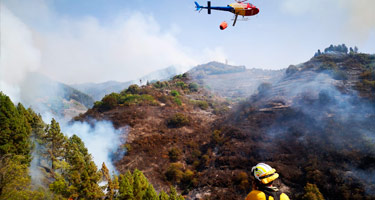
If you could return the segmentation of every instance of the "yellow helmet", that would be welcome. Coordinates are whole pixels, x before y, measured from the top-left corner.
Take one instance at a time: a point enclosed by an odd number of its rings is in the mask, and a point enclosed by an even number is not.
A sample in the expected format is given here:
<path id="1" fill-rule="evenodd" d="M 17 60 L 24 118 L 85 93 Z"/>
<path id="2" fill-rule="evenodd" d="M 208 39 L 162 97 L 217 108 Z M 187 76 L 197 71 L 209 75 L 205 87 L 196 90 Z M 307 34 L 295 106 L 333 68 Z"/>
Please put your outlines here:
<path id="1" fill-rule="evenodd" d="M 275 180 L 280 176 L 278 175 L 280 174 L 276 173 L 276 170 L 270 166 L 264 163 L 260 163 L 258 164 L 252 168 L 251 172 L 255 178 L 261 182 L 263 184 L 267 184 Z"/>

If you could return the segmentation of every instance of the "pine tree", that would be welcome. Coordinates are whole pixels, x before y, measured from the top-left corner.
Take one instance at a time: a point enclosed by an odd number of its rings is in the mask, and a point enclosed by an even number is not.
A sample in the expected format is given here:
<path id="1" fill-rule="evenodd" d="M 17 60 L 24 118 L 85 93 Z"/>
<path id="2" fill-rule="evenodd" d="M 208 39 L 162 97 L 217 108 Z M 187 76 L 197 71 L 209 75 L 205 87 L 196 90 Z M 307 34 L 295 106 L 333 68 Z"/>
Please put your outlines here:
<path id="1" fill-rule="evenodd" d="M 163 191 L 161 191 L 159 195 L 159 200 L 169 200 L 169 198 L 168 194 Z"/>
<path id="2" fill-rule="evenodd" d="M 184 198 L 180 195 L 178 195 L 175 187 L 171 187 L 170 190 L 169 196 L 169 200 L 184 200 Z"/>
<path id="3" fill-rule="evenodd" d="M 50 125 L 47 125 L 46 129 L 46 133 L 47 133 L 45 137 L 47 150 L 48 152 L 51 163 L 52 172 L 54 173 L 56 168 L 56 165 L 59 165 L 59 161 L 61 161 L 64 155 L 64 149 L 66 141 L 67 140 L 63 133 L 61 133 L 60 127 L 58 123 L 55 119 L 52 119 Z"/>
<path id="4" fill-rule="evenodd" d="M 134 182 L 133 185 L 133 189 L 134 199 L 137 200 L 142 200 L 142 199 L 149 184 L 148 180 L 146 178 L 142 172 L 136 169 L 133 173 L 133 178 Z"/>
<path id="5" fill-rule="evenodd" d="M 98 184 L 101 178 L 101 174 L 98 172 L 97 167 L 93 161 L 90 154 L 89 154 L 82 141 L 78 136 L 74 135 L 68 139 L 66 147 L 66 154 L 65 158 L 67 162 L 70 166 L 66 176 L 67 181 L 69 185 L 67 193 L 69 197 L 75 198 L 92 199 L 97 199 L 103 197 L 104 195 L 99 185 Z"/>
<path id="6" fill-rule="evenodd" d="M 130 171 L 127 171 L 124 175 L 120 175 L 119 182 L 119 195 L 120 199 L 127 199 L 131 200 L 134 199 L 133 189 L 134 179 L 133 181 L 133 176 Z"/>
<path id="7" fill-rule="evenodd" d="M 10 154 L 15 155 L 22 155 L 25 160 L 21 163 L 30 163 L 30 155 L 31 143 L 29 139 L 31 132 L 31 128 L 27 120 L 27 112 L 21 104 L 16 108 L 12 102 L 9 97 L 0 92 L 0 155 Z"/>
<path id="8" fill-rule="evenodd" d="M 149 184 L 142 199 L 145 200 L 158 200 L 158 195 L 155 190 L 153 186 L 150 184 Z"/>
<path id="9" fill-rule="evenodd" d="M 115 190 L 115 189 L 110 176 L 109 171 L 104 162 L 103 162 L 101 170 L 102 174 L 102 177 L 104 181 L 107 181 L 106 189 L 107 191 L 106 195 L 106 199 L 112 200 L 114 196 Z"/>

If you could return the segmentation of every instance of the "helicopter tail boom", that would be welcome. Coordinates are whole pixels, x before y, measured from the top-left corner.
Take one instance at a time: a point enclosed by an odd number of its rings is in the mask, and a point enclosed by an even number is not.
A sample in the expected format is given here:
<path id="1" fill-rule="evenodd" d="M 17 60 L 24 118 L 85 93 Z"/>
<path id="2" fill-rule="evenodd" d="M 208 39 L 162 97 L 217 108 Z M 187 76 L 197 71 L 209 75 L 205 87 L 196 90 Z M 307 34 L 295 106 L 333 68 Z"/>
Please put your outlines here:
<path id="1" fill-rule="evenodd" d="M 196 11 L 198 11 L 202 9 L 204 7 L 202 6 L 201 6 L 197 3 L 199 2 L 194 1 L 196 2 L 194 2 L 196 6 Z"/>

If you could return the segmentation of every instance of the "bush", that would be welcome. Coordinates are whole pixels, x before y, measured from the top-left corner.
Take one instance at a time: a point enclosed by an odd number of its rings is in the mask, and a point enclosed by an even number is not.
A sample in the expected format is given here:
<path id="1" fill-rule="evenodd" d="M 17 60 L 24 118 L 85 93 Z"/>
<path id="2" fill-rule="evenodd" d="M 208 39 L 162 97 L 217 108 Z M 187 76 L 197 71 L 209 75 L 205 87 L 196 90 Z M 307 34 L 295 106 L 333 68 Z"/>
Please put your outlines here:
<path id="1" fill-rule="evenodd" d="M 155 86 L 153 87 L 160 89 L 164 88 L 169 86 L 169 83 L 167 81 L 163 81 L 163 82 L 158 81 L 152 85 Z"/>
<path id="2" fill-rule="evenodd" d="M 190 123 L 188 118 L 183 114 L 182 113 L 178 113 L 176 114 L 169 119 L 168 119 L 167 124 L 170 128 L 171 127 L 177 128 L 182 127 L 189 124 Z"/>
<path id="3" fill-rule="evenodd" d="M 176 86 L 181 88 L 182 89 L 186 89 L 189 87 L 182 81 L 178 81 L 176 84 Z"/>
<path id="4" fill-rule="evenodd" d="M 176 97 L 180 95 L 178 91 L 174 90 L 172 90 L 171 93 L 172 96 Z"/>
<path id="5" fill-rule="evenodd" d="M 122 104 L 129 105 L 134 104 L 147 103 L 152 105 L 157 104 L 153 96 L 146 94 L 138 95 L 140 94 L 127 94 L 125 95 L 120 97 L 119 103 Z"/>
<path id="6" fill-rule="evenodd" d="M 180 98 L 179 97 L 175 97 L 174 100 L 175 103 L 179 106 L 183 105 L 182 104 L 182 102 Z"/>
<path id="7" fill-rule="evenodd" d="M 183 166 L 181 163 L 171 163 L 168 168 L 165 174 L 166 177 L 168 181 L 173 181 L 171 182 L 179 183 L 183 177 L 184 174 L 182 170 Z"/>
<path id="8" fill-rule="evenodd" d="M 181 181 L 183 186 L 185 187 L 183 188 L 189 188 L 189 187 L 194 185 L 196 180 L 194 180 L 194 174 L 195 176 L 194 172 L 188 169 L 183 173 L 183 175 Z"/>
<path id="9" fill-rule="evenodd" d="M 95 102 L 94 106 L 99 109 L 99 110 L 104 111 L 112 109 L 117 106 L 120 100 L 120 95 L 117 93 L 112 93 L 108 95 L 107 95 L 103 98 L 101 102 Z"/>
<path id="10" fill-rule="evenodd" d="M 214 130 L 214 131 L 211 136 L 212 141 L 216 144 L 222 145 L 221 144 L 223 143 L 224 139 L 225 138 L 221 135 L 221 131 L 219 130 Z"/>
<path id="11" fill-rule="evenodd" d="M 203 110 L 207 110 L 209 106 L 209 104 L 205 101 L 197 100 L 199 101 L 195 101 L 195 105 L 202 109 Z"/>
<path id="12" fill-rule="evenodd" d="M 190 83 L 189 86 L 189 90 L 192 92 L 197 92 L 199 87 L 197 83 Z"/>
<path id="13" fill-rule="evenodd" d="M 130 85 L 126 91 L 125 89 L 125 93 L 130 94 L 139 94 L 140 90 L 141 90 L 139 86 L 135 84 L 131 85 Z"/>
<path id="14" fill-rule="evenodd" d="M 304 200 L 324 200 L 324 198 L 322 194 L 320 192 L 317 186 L 314 184 L 307 183 L 307 184 L 304 189 L 305 189 L 305 193 L 302 198 Z"/>
<path id="15" fill-rule="evenodd" d="M 181 150 L 176 148 L 172 148 L 168 153 L 168 154 L 170 161 L 175 162 L 179 160 L 179 158 L 180 160 Z"/>

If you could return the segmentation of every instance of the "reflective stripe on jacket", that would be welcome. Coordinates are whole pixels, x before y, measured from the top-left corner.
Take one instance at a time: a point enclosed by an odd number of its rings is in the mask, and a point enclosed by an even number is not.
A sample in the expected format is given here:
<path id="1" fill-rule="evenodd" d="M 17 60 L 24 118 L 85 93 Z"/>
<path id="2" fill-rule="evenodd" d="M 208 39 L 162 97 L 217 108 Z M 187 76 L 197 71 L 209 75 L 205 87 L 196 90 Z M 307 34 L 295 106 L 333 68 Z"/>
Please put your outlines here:
<path id="1" fill-rule="evenodd" d="M 251 191 L 248 195 L 245 200 L 273 200 L 275 199 L 271 196 L 269 196 L 269 199 L 266 199 L 266 196 L 264 192 L 256 190 L 252 190 L 254 191 Z M 282 193 L 281 192 L 280 199 L 281 200 L 290 200 L 289 198 L 286 194 Z"/>

